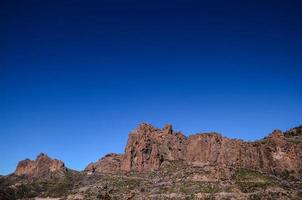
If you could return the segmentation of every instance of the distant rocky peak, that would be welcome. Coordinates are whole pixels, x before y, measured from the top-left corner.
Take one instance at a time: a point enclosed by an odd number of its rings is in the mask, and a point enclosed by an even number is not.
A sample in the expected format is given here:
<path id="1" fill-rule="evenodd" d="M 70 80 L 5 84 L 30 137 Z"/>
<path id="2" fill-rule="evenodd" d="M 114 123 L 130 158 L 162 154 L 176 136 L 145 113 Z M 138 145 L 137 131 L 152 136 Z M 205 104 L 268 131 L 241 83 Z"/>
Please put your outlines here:
<path id="1" fill-rule="evenodd" d="M 43 153 L 40 153 L 36 158 L 35 160 L 26 159 L 22 161 L 19 162 L 16 169 L 14 174 L 19 175 L 24 175 L 36 177 L 42 177 L 50 175 L 50 173 L 54 173 L 59 172 L 59 173 L 67 171 L 67 169 L 65 166 L 64 162 L 63 162 L 59 160 L 50 158 L 50 157 Z"/>
<path id="2" fill-rule="evenodd" d="M 133 131 L 133 133 L 146 134 L 160 130 L 159 129 L 154 127 L 153 125 L 146 123 L 142 123 L 140 124 L 139 124 L 137 128 Z"/>
<path id="3" fill-rule="evenodd" d="M 49 158 L 47 154 L 43 153 L 40 153 L 37 157 L 37 159 L 45 157 Z"/>
<path id="4" fill-rule="evenodd" d="M 153 125 L 146 123 L 140 123 L 137 128 L 133 131 L 130 133 L 145 134 L 152 134 L 156 133 L 166 135 L 172 134 L 173 132 L 172 125 L 170 124 L 166 124 L 162 129 L 154 127 Z"/>
<path id="5" fill-rule="evenodd" d="M 35 160 L 36 162 L 45 160 L 49 161 L 53 159 L 51 158 L 46 154 L 44 153 L 40 153 L 36 158 Z"/>
<path id="6" fill-rule="evenodd" d="M 278 129 L 275 129 L 272 133 L 268 135 L 267 140 L 268 138 L 268 141 L 275 143 L 277 143 L 279 145 L 284 145 L 286 143 L 285 138 L 285 137 L 282 131 Z"/>
<path id="7" fill-rule="evenodd" d="M 279 138 L 284 136 L 281 130 L 277 129 L 273 130 L 273 132 L 267 137 L 272 138 Z"/>

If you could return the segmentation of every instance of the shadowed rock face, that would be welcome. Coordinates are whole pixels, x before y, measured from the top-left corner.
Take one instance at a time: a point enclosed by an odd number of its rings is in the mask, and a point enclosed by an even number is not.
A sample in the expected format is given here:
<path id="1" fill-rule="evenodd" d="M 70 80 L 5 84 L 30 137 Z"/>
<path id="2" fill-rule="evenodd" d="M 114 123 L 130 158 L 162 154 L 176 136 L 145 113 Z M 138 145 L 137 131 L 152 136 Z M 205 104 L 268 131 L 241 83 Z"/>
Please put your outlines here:
<path id="1" fill-rule="evenodd" d="M 48 175 L 51 173 L 59 173 L 67 171 L 67 169 L 62 161 L 48 157 L 46 154 L 40 153 L 35 160 L 26 159 L 22 161 L 19 162 L 16 169 L 14 173 L 16 175 L 23 175 L 35 177 L 43 177 Z"/>
<path id="2" fill-rule="evenodd" d="M 117 170 L 130 171 L 130 170 L 139 171 L 150 171 L 159 169 L 163 163 L 167 161 L 180 160 L 189 165 L 198 166 L 217 165 L 223 167 L 238 167 L 254 169 L 266 172 L 275 172 L 287 170 L 297 172 L 302 169 L 302 157 L 301 127 L 292 129 L 284 134 L 279 130 L 275 130 L 266 138 L 262 140 L 253 142 L 247 142 L 240 140 L 226 138 L 217 133 L 207 133 L 192 135 L 187 138 L 181 133 L 174 132 L 171 125 L 167 125 L 162 129 L 156 128 L 149 124 L 143 123 L 139 127 L 129 134 L 129 136 L 124 155 L 117 155 L 108 156 L 95 163 L 88 166 L 87 169 L 91 171 L 110 172 Z"/>
<path id="3" fill-rule="evenodd" d="M 100 172 L 107 173 L 114 172 L 119 170 L 121 166 L 121 160 L 123 155 L 122 154 L 118 154 L 112 153 L 106 155 L 95 163 L 90 163 L 85 169 L 85 171 L 90 172 Z"/>

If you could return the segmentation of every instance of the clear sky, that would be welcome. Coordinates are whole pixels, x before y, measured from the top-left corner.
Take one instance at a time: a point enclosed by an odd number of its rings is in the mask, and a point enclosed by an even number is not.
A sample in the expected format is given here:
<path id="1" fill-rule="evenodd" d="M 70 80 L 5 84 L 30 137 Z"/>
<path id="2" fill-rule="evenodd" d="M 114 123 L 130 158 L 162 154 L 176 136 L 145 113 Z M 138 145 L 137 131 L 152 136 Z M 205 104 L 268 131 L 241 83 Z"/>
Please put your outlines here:
<path id="1" fill-rule="evenodd" d="M 148 122 L 160 127 L 167 123 L 173 124 L 175 129 L 183 132 L 187 135 L 198 132 L 217 131 L 228 137 L 255 140 L 263 137 L 276 128 L 283 130 L 302 124 L 302 22 L 301 1 L 283 0 L 245 0 L 204 1 L 200 0 L 149 0 L 102 0 L 94 1 L 30 0 L 24 1 L 2 0 L 0 4 L 0 148 L 0 174 L 12 173 L 18 161 L 27 158 L 33 159 L 39 152 L 44 152 L 53 157 L 63 160 L 68 167 L 81 170 L 91 161 L 95 161 L 105 154 L 111 152 L 123 152 L 127 141 L 128 133 L 141 122 Z"/>

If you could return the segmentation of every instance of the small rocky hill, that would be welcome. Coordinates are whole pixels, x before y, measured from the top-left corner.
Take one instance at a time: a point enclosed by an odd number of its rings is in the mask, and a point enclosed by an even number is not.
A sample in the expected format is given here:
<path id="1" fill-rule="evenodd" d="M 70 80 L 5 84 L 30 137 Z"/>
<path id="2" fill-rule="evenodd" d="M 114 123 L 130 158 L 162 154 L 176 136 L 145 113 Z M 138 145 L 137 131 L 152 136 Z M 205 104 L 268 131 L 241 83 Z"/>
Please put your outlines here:
<path id="1" fill-rule="evenodd" d="M 36 177 L 40 178 L 42 177 L 46 177 L 51 174 L 60 174 L 64 175 L 64 173 L 68 170 L 65 166 L 64 162 L 59 160 L 50 158 L 46 154 L 42 153 L 40 154 L 39 154 L 35 160 L 26 159 L 19 162 L 14 173 L 15 175 L 20 176 L 22 175 L 32 177 Z"/>

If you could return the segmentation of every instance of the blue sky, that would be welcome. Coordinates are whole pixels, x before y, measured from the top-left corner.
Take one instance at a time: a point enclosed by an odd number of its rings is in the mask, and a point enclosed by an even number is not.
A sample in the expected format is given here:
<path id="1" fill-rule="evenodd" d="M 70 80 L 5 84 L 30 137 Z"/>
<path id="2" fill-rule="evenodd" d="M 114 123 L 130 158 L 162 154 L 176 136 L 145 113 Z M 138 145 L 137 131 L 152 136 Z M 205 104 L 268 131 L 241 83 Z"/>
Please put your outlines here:
<path id="1" fill-rule="evenodd" d="M 300 1 L 177 1 L 76 1 L 1 1 L 0 66 L 0 174 L 12 173 L 18 161 L 28 157 L 33 159 L 39 152 L 44 152 L 53 157 L 63 160 L 68 167 L 81 170 L 89 163 L 110 152 L 123 152 L 129 132 L 142 122 L 148 122 L 160 127 L 167 123 L 173 124 L 174 129 L 182 131 L 186 135 L 200 132 L 217 131 L 228 137 L 252 140 L 262 138 L 276 128 L 283 130 L 302 124 L 302 55 L 302 18 Z"/>

